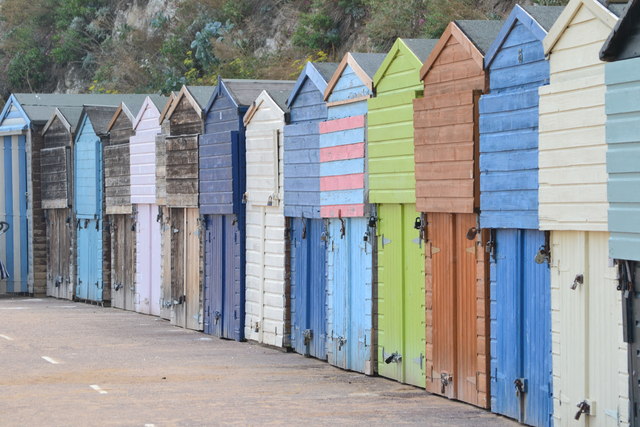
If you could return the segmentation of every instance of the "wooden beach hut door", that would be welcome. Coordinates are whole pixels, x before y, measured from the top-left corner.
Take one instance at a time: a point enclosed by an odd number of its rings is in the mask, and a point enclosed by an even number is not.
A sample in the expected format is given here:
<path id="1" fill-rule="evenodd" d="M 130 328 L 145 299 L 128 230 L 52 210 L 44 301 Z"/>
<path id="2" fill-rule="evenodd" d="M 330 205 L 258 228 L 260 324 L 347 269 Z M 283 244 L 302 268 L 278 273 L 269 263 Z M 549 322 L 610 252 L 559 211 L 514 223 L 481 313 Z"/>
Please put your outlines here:
<path id="1" fill-rule="evenodd" d="M 428 215 L 428 233 L 431 261 L 433 337 L 433 366 L 427 374 L 427 391 L 479 405 L 479 394 L 488 392 L 486 374 L 479 371 L 479 367 L 483 366 L 487 354 L 479 351 L 478 340 L 485 340 L 485 326 L 478 324 L 484 313 L 488 310 L 482 297 L 484 292 L 478 290 L 478 275 L 483 274 L 479 265 L 479 254 L 485 254 L 484 246 L 479 247 L 479 237 L 473 232 L 477 226 L 476 214 L 464 214 L 436 213 Z"/>
<path id="2" fill-rule="evenodd" d="M 136 265 L 135 269 L 136 279 L 136 292 L 135 311 L 142 313 L 160 316 L 161 285 L 161 258 L 160 249 L 161 229 L 158 205 L 140 204 L 137 206 L 137 219 L 135 232 L 136 236 Z"/>
<path id="3" fill-rule="evenodd" d="M 3 136 L 0 140 L 0 190 L 0 220 L 9 223 L 9 230 L 5 233 L 0 235 L 0 256 L 8 271 L 9 275 L 8 279 L 0 281 L 0 294 L 7 293 L 25 293 L 29 291 L 27 279 L 28 273 L 28 252 L 27 197 L 23 196 L 27 193 L 27 165 L 25 148 L 26 140 L 24 135 Z"/>
<path id="4" fill-rule="evenodd" d="M 236 215 L 206 215 L 205 253 L 205 268 L 204 333 L 230 339 L 241 340 L 244 333 L 241 318 L 241 308 L 244 299 L 240 287 L 241 262 L 240 245 L 241 232 Z"/>
<path id="5" fill-rule="evenodd" d="M 329 220 L 329 241 L 327 265 L 327 280 L 335 283 L 327 289 L 333 289 L 333 295 L 329 295 L 333 321 L 328 342 L 328 356 L 332 364 L 342 368 L 372 374 L 371 365 L 372 338 L 371 334 L 372 304 L 372 266 L 373 236 L 369 235 L 368 219 L 359 217 L 353 218 L 333 218 Z"/>
<path id="6" fill-rule="evenodd" d="M 196 330 L 200 329 L 200 305 L 201 301 L 200 268 L 201 263 L 199 258 L 200 250 L 200 222 L 197 208 L 171 208 L 171 252 L 172 256 L 171 271 L 171 305 L 172 309 L 171 318 L 172 324 L 185 328 Z"/>
<path id="7" fill-rule="evenodd" d="M 414 228 L 416 219 L 420 217 L 413 204 L 390 204 L 379 204 L 379 222 L 377 240 L 379 273 L 378 280 L 378 310 L 379 314 L 378 329 L 378 370 L 380 375 L 420 387 L 425 387 L 425 339 L 424 258 L 423 245 L 420 239 L 420 231 Z"/>
<path id="8" fill-rule="evenodd" d="M 622 337 L 622 318 L 621 295 L 617 289 L 616 270 L 608 261 L 608 232 L 561 231 L 551 231 L 552 272 L 551 281 L 553 305 L 558 308 L 552 313 L 554 338 L 553 346 L 554 384 L 556 409 L 554 413 L 555 425 L 588 426 L 600 425 L 613 426 L 619 425 L 617 419 L 627 419 L 627 399 L 621 396 L 620 380 L 626 381 L 626 363 L 622 363 L 621 353 L 625 346 Z M 582 414 L 578 421 L 573 420 L 579 410 L 577 406 L 583 402 L 593 407 L 592 411 L 588 407 L 589 415 Z"/>
<path id="9" fill-rule="evenodd" d="M 112 250 L 111 254 L 112 258 L 112 306 L 118 308 L 134 311 L 136 302 L 135 271 L 135 248 L 136 246 L 135 237 L 136 224 L 132 215 L 124 214 L 110 215 L 110 224 L 113 242 Z"/>
<path id="10" fill-rule="evenodd" d="M 47 295 L 57 298 L 68 299 L 73 299 L 73 290 L 71 284 L 71 273 L 70 266 L 72 255 L 72 227 L 76 225 L 71 222 L 71 213 L 69 208 L 63 209 L 50 209 L 46 211 L 47 242 L 47 270 L 48 278 Z"/>
<path id="11" fill-rule="evenodd" d="M 77 258 L 78 280 L 76 292 L 76 298 L 101 302 L 103 293 L 102 266 L 102 225 L 101 211 L 102 207 L 102 152 L 100 139 L 95 135 L 89 121 L 85 119 L 83 129 L 74 147 L 75 151 L 75 195 L 77 234 Z"/>
<path id="12" fill-rule="evenodd" d="M 326 359 L 326 291 L 325 287 L 326 237 L 324 219 L 290 218 L 291 264 L 291 334 L 292 348 L 298 353 L 321 359 Z"/>
<path id="13" fill-rule="evenodd" d="M 491 378 L 492 410 L 532 426 L 551 426 L 553 409 L 551 375 L 551 318 L 549 258 L 540 253 L 541 248 L 548 255 L 548 245 L 544 232 L 535 230 L 500 229 L 495 231 L 495 245 L 492 250 L 491 263 L 492 278 L 491 289 L 492 300 L 491 329 L 492 343 Z"/>

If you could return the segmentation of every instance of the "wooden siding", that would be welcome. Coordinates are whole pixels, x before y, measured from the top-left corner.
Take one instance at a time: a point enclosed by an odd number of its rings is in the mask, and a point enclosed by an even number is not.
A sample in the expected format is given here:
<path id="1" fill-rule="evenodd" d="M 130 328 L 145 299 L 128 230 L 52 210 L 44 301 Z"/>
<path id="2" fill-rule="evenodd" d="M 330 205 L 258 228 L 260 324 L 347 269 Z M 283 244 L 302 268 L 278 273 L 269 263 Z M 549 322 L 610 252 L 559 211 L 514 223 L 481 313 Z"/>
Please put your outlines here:
<path id="1" fill-rule="evenodd" d="M 133 129 L 131 121 L 125 113 L 121 111 L 111 129 L 110 134 L 103 148 L 105 198 L 106 214 L 131 214 L 131 195 L 130 162 L 131 155 L 130 146 L 130 139 L 133 134 Z"/>
<path id="2" fill-rule="evenodd" d="M 538 107 L 539 99 L 538 88 L 549 82 L 549 65 L 545 58 L 541 38 L 526 25 L 517 20 L 490 64 L 490 81 L 491 93 L 482 95 L 480 102 L 480 189 L 481 224 L 483 228 L 515 228 L 538 229 Z"/>
<path id="3" fill-rule="evenodd" d="M 241 115 L 227 91 L 219 89 L 215 94 L 215 99 L 205 119 L 204 132 L 200 139 L 199 146 L 200 200 L 199 205 L 202 214 L 231 214 L 241 209 L 241 199 L 244 192 L 244 176 L 240 177 L 238 167 L 244 164 L 245 149 L 244 144 L 243 126 L 241 120 Z"/>
<path id="4" fill-rule="evenodd" d="M 285 220 L 283 206 L 278 202 L 282 199 L 284 143 L 282 145 L 282 135 L 284 124 L 284 113 L 270 97 L 263 92 L 256 100 L 257 110 L 246 127 L 246 176 L 247 194 L 246 217 L 246 261 L 245 338 L 278 347 L 289 347 L 288 326 L 286 320 L 286 309 L 290 291 L 286 280 L 285 261 Z"/>
<path id="5" fill-rule="evenodd" d="M 139 112 L 139 120 L 130 139 L 130 160 L 131 202 L 138 204 L 156 204 L 156 157 L 155 148 L 156 138 L 161 132 L 160 124 L 158 122 L 160 113 L 151 101 L 147 101 L 143 107 L 142 116 Z"/>
<path id="6" fill-rule="evenodd" d="M 291 217 L 320 218 L 320 160 L 319 123 L 327 118 L 327 109 L 323 96 L 323 91 L 318 88 L 310 78 L 306 78 L 297 95 L 290 106 L 290 123 L 284 127 L 285 146 L 284 150 L 284 211 L 286 216 Z"/>
<path id="7" fill-rule="evenodd" d="M 166 159 L 167 155 L 166 150 L 167 136 L 169 133 L 169 128 L 170 124 L 168 120 L 165 120 L 161 126 L 161 133 L 157 134 L 155 138 L 155 145 L 156 167 L 155 169 L 156 203 L 161 206 L 167 204 L 166 181 Z"/>
<path id="8" fill-rule="evenodd" d="M 606 106 L 607 120 L 606 125 L 608 188 L 609 213 L 610 249 L 609 256 L 613 258 L 640 261 L 640 199 L 637 194 L 640 183 L 640 135 L 638 131 L 640 125 L 640 57 L 606 64 Z"/>
<path id="9" fill-rule="evenodd" d="M 165 169 L 166 173 L 166 202 L 169 207 L 198 207 L 198 135 L 202 132 L 203 124 L 199 111 L 195 111 L 192 105 L 186 97 L 182 97 L 169 119 L 170 123 L 170 134 L 165 137 L 166 163 Z"/>
<path id="10" fill-rule="evenodd" d="M 477 51 L 469 39 L 458 36 L 459 32 L 453 32 L 442 49 L 424 78 L 424 98 L 414 100 L 416 183 L 416 201 L 418 210 L 425 212 L 473 213 L 475 208 L 479 207 L 479 170 L 478 159 L 479 141 L 478 128 L 479 116 L 477 102 L 481 92 L 488 90 L 488 77 L 471 53 Z"/>
<path id="11" fill-rule="evenodd" d="M 599 51 L 612 28 L 594 15 L 588 7 L 582 5 L 550 53 L 550 85 L 540 87 L 539 186 L 539 216 L 541 230 L 574 230 L 607 231 L 607 181 L 606 164 L 604 63 L 599 60 Z"/>
<path id="12" fill-rule="evenodd" d="M 371 96 L 372 92 L 349 65 L 347 65 L 335 85 L 328 99 L 328 103 L 343 102 L 338 105 L 328 105 L 328 119 L 320 124 L 320 165 L 321 217 L 359 217 L 365 215 L 367 194 L 366 163 L 366 125 L 367 101 L 361 98 Z M 362 100 L 353 103 L 358 98 Z"/>
<path id="13" fill-rule="evenodd" d="M 369 184 L 369 203 L 415 203 L 415 173 L 413 140 L 414 134 L 412 100 L 421 95 L 423 88 L 418 74 L 422 63 L 407 49 L 400 48 L 393 53 L 394 57 L 383 76 L 375 83 L 376 97 L 368 99 L 367 139 Z"/>
<path id="14" fill-rule="evenodd" d="M 476 226 L 477 216 L 472 214 L 434 213 L 427 216 L 429 240 L 425 248 L 426 254 L 425 270 L 426 274 L 426 387 L 428 391 L 486 408 L 490 406 L 489 391 L 489 264 L 486 249 L 487 231 L 479 233 L 470 241 L 466 236 L 469 229 Z M 451 379 L 442 392 L 442 377 Z"/>
<path id="15" fill-rule="evenodd" d="M 175 207 L 197 207 L 198 203 L 198 135 L 182 136 L 178 136 L 170 135 L 165 138 L 166 148 L 166 202 L 168 206 Z"/>
<path id="16" fill-rule="evenodd" d="M 69 206 L 72 198 L 71 187 L 72 180 L 71 173 L 71 141 L 72 137 L 68 131 L 63 125 L 59 119 L 56 119 L 48 129 L 44 137 L 44 145 L 41 151 L 41 157 L 42 201 L 44 209 L 59 208 L 65 208 Z"/>
<path id="17" fill-rule="evenodd" d="M 42 125 L 32 124 L 31 130 L 26 136 L 27 178 L 27 191 L 28 195 L 27 208 L 27 224 L 28 253 L 28 291 L 35 296 L 46 295 L 46 225 L 44 219 L 44 213 L 42 205 L 41 156 L 43 144 Z"/>
<path id="18" fill-rule="evenodd" d="M 629 391 L 627 355 L 627 344 L 623 342 L 622 308 L 621 293 L 615 289 L 618 285 L 616 268 L 608 262 L 608 232 L 551 231 L 551 282 L 554 424 L 558 426 L 570 425 L 577 410 L 576 404 L 584 400 L 595 403 L 594 415 L 582 416 L 580 425 L 629 426 Z M 583 274 L 583 284 L 577 284 L 576 289 L 570 288 L 578 274 Z"/>

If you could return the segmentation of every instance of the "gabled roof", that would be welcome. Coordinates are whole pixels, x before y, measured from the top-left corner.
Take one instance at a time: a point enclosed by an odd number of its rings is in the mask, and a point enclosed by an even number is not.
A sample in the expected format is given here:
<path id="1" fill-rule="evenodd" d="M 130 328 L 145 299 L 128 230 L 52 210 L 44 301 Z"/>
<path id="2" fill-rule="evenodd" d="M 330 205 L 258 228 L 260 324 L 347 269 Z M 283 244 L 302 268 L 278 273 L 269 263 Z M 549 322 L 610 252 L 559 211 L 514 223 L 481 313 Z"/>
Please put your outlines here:
<path id="1" fill-rule="evenodd" d="M 169 111 L 177 98 L 178 93 L 174 91 L 172 91 L 169 95 L 167 100 L 165 104 L 160 112 L 159 121 L 160 124 L 164 123 L 163 122 L 167 117 Z"/>
<path id="2" fill-rule="evenodd" d="M 200 117 L 203 117 L 204 112 L 209 100 L 216 89 L 216 86 L 191 86 L 183 85 L 183 86 L 176 96 L 176 97 L 170 104 L 168 111 L 161 116 L 161 121 L 171 116 L 182 99 L 185 97 Z"/>
<path id="3" fill-rule="evenodd" d="M 494 40 L 486 53 L 484 60 L 485 68 L 488 68 L 506 40 L 514 27 L 518 22 L 525 26 L 538 40 L 542 41 L 546 36 L 548 31 L 561 13 L 564 7 L 560 6 L 525 6 L 515 5 L 510 14 L 502 26 L 498 35 Z"/>
<path id="4" fill-rule="evenodd" d="M 600 55 L 600 59 L 604 61 L 613 61 L 618 60 L 622 56 L 626 59 L 636 57 L 640 57 L 640 0 L 631 0 L 615 26 L 601 50 Z"/>
<path id="5" fill-rule="evenodd" d="M 307 62 L 303 70 L 298 77 L 292 90 L 286 102 L 287 106 L 290 107 L 307 78 L 311 80 L 321 93 L 325 92 L 328 82 L 339 65 L 336 63 L 329 63 Z"/>
<path id="6" fill-rule="evenodd" d="M 499 33 L 503 25 L 503 21 L 487 20 L 459 20 L 449 23 L 435 47 L 423 65 L 420 71 L 420 78 L 424 79 L 447 44 L 448 40 L 453 37 L 461 44 L 466 46 L 471 57 L 480 68 L 484 68 L 484 56 L 491 44 Z"/>
<path id="7" fill-rule="evenodd" d="M 373 77 L 374 88 L 383 77 L 388 69 L 395 59 L 398 53 L 401 52 L 415 59 L 416 63 L 416 68 L 420 68 L 422 64 L 429 56 L 438 43 L 438 39 L 408 39 L 398 38 L 394 43 L 380 66 Z"/>
<path id="8" fill-rule="evenodd" d="M 79 120 L 81 127 L 85 122 L 85 120 L 89 120 L 94 131 L 99 136 L 103 136 L 107 134 L 107 128 L 112 118 L 118 107 L 114 106 L 94 105 L 85 105 L 82 110 L 82 113 Z"/>
<path id="9" fill-rule="evenodd" d="M 614 27 L 618 21 L 618 17 L 623 11 L 625 6 L 618 4 L 610 4 L 608 7 L 596 0 L 570 0 L 565 8 L 549 31 L 543 42 L 545 55 L 548 55 L 553 49 L 562 36 L 565 30 L 571 23 L 581 7 L 587 7 L 593 14 L 598 19 L 610 28 Z"/>
<path id="10" fill-rule="evenodd" d="M 168 97 L 164 96 L 155 95 L 153 96 L 147 96 L 144 101 L 142 105 L 138 110 L 135 116 L 133 123 L 133 129 L 137 128 L 138 125 L 144 115 L 145 111 L 150 108 L 154 111 L 156 115 L 160 116 L 160 109 L 164 107 L 167 103 Z"/>
<path id="11" fill-rule="evenodd" d="M 54 109 L 54 112 L 42 130 L 42 134 L 44 135 L 56 119 L 60 121 L 67 130 L 72 136 L 75 134 L 82 112 L 83 107 L 58 107 Z"/>
<path id="12" fill-rule="evenodd" d="M 163 98 L 166 98 L 159 95 L 130 95 L 125 98 L 126 101 L 121 102 L 109 123 L 107 127 L 107 132 L 109 132 L 117 120 L 120 115 L 124 113 L 127 117 L 132 125 L 132 128 L 135 127 L 137 114 L 138 114 L 147 101 L 147 99 L 155 99 L 158 101 Z"/>
<path id="13" fill-rule="evenodd" d="M 283 90 L 271 91 L 263 90 L 251 104 L 248 109 L 243 118 L 243 122 L 246 126 L 252 119 L 255 114 L 263 103 L 265 99 L 270 99 L 283 114 L 287 113 L 286 99 L 291 90 L 293 83 L 288 91 Z"/>
<path id="14" fill-rule="evenodd" d="M 373 77 L 385 58 L 387 54 L 371 53 L 349 53 L 344 56 L 330 80 L 324 93 L 324 100 L 328 99 L 347 66 L 351 67 L 362 82 L 364 86 L 368 87 L 373 92 Z"/>
<path id="15" fill-rule="evenodd" d="M 232 101 L 236 108 L 249 107 L 264 89 L 270 92 L 287 91 L 289 94 L 295 83 L 295 81 L 273 80 L 224 79 L 220 78 L 218 80 L 219 83 L 216 91 L 212 95 L 205 110 L 208 112 L 211 108 L 217 97 L 222 91 L 226 92 Z"/>

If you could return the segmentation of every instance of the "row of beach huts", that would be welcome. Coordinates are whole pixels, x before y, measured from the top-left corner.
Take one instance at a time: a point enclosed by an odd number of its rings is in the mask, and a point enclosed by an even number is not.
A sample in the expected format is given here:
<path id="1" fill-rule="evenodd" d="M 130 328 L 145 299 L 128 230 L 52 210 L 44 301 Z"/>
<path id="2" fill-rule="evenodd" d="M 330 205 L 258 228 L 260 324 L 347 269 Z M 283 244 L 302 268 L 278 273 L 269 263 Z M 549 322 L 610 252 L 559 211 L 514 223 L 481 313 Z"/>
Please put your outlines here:
<path id="1" fill-rule="evenodd" d="M 12 94 L 0 117 L 0 219 L 11 227 L 0 239 L 0 256 L 11 277 L 0 282 L 0 293 L 21 293 L 100 303 L 169 319 L 174 325 L 229 339 L 250 340 L 321 359 L 341 368 L 394 379 L 537 426 L 640 426 L 640 17 L 640 1 L 570 0 L 566 7 L 516 6 L 505 21 L 453 21 L 438 40 L 398 39 L 387 54 L 347 53 L 340 63 L 307 63 L 296 81 L 220 80 L 216 87 L 186 86 L 172 96 Z"/>

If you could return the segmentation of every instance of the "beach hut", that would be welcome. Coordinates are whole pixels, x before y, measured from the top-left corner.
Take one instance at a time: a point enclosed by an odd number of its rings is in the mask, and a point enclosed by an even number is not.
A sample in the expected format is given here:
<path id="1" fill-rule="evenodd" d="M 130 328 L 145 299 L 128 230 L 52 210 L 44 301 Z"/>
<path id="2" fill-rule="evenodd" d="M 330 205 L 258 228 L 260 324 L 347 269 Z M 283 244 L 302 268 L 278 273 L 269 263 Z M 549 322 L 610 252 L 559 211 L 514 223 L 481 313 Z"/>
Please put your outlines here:
<path id="1" fill-rule="evenodd" d="M 75 298 L 83 301 L 109 304 L 111 297 L 111 252 L 109 227 L 105 227 L 104 202 L 103 147 L 108 144 L 107 127 L 118 106 L 84 106 L 80 117 L 73 148 L 74 204 L 77 252 L 76 256 L 77 282 Z"/>
<path id="2" fill-rule="evenodd" d="M 104 196 L 105 212 L 110 226 L 111 258 L 111 303 L 113 307 L 134 311 L 139 304 L 141 296 L 136 286 L 137 230 L 137 212 L 133 210 L 131 195 L 131 157 L 130 140 L 134 133 L 134 123 L 137 114 L 141 107 L 139 102 L 129 103 L 121 103 L 108 124 L 106 131 L 109 135 L 103 147 L 104 179 Z M 149 302 L 147 297 L 147 307 Z M 150 268 L 145 266 L 141 268 Z"/>
<path id="3" fill-rule="evenodd" d="M 155 164 L 156 168 L 155 173 L 155 198 L 158 209 L 157 221 L 160 226 L 160 230 L 161 236 L 160 241 L 160 258 L 162 261 L 160 267 L 161 283 L 160 306 L 160 317 L 169 320 L 171 319 L 172 307 L 171 264 L 171 258 L 170 254 L 173 231 L 170 219 L 170 209 L 167 205 L 166 198 L 166 138 L 169 134 L 170 130 L 170 122 L 167 118 L 167 114 L 172 106 L 177 97 L 177 92 L 171 92 L 166 103 L 160 112 L 160 116 L 158 120 L 160 127 L 160 131 L 155 138 Z"/>
<path id="4" fill-rule="evenodd" d="M 423 224 L 415 206 L 415 174 L 413 140 L 413 100 L 423 95 L 419 72 L 422 64 L 436 44 L 437 40 L 417 39 L 397 39 L 373 77 L 373 89 L 376 96 L 368 99 L 367 136 L 368 202 L 376 205 L 376 217 L 371 220 L 376 221 L 377 269 L 377 370 L 380 375 L 420 387 L 425 387 L 425 316 Z"/>
<path id="5" fill-rule="evenodd" d="M 242 120 L 247 110 L 262 90 L 281 90 L 291 88 L 291 82 L 281 81 L 219 79 L 218 84 L 205 109 L 204 131 L 199 140 L 200 213 L 204 216 L 206 231 L 204 257 L 204 332 L 210 334 L 239 341 L 244 340 L 245 305 L 246 218 L 244 194 L 246 190 L 246 167 L 245 128 Z"/>
<path id="6" fill-rule="evenodd" d="M 640 100 L 640 7 L 640 1 L 632 0 L 600 51 L 600 59 L 610 62 L 605 65 L 606 94 L 605 99 L 607 156 L 606 161 L 608 176 L 607 198 L 609 202 L 608 216 L 609 244 L 609 257 L 615 259 L 618 267 L 618 288 L 622 295 L 623 325 L 623 338 L 628 346 L 628 358 L 630 413 L 630 425 L 638 425 L 640 421 L 640 348 L 640 334 L 638 328 L 640 324 L 640 229 L 637 225 L 640 218 L 640 201 L 637 196 L 640 177 Z"/>
<path id="7" fill-rule="evenodd" d="M 167 99 L 163 97 L 146 97 L 133 122 L 133 134 L 130 138 L 130 184 L 131 201 L 136 220 L 135 233 L 135 284 L 137 297 L 135 303 L 135 311 L 142 313 L 160 316 L 161 289 L 161 265 L 159 261 L 161 253 L 161 228 L 159 220 L 159 208 L 156 202 L 156 136 L 161 133 L 159 118 L 161 109 L 167 104 Z"/>
<path id="8" fill-rule="evenodd" d="M 285 219 L 283 207 L 283 130 L 287 113 L 286 100 L 294 85 L 290 84 L 285 90 L 263 90 L 252 103 L 243 119 L 246 137 L 246 256 L 245 339 L 277 347 L 290 347 L 290 332 L 287 314 L 289 295 L 286 278 L 286 258 Z"/>
<path id="9" fill-rule="evenodd" d="M 328 224 L 327 265 L 327 346 L 328 362 L 339 367 L 373 375 L 375 367 L 375 332 L 373 328 L 373 316 L 375 312 L 373 288 L 374 284 L 375 222 L 369 225 L 369 218 L 375 217 L 375 209 L 367 203 L 366 138 L 367 99 L 373 96 L 373 76 L 385 58 L 386 54 L 346 53 L 325 89 L 324 98 L 327 103 L 328 119 L 320 124 L 320 212 Z"/>
<path id="10" fill-rule="evenodd" d="M 208 86 L 184 86 L 171 102 L 166 113 L 161 116 L 162 126 L 167 128 L 167 133 L 158 138 L 164 145 L 157 153 L 158 158 L 157 165 L 157 197 L 162 199 L 167 208 L 163 213 L 162 221 L 169 226 L 165 229 L 169 234 L 169 241 L 162 245 L 163 275 L 163 284 L 171 287 L 170 297 L 168 301 L 163 297 L 164 306 L 170 309 L 170 317 L 172 324 L 194 330 L 202 330 L 203 326 L 203 272 L 204 226 L 198 207 L 199 188 L 198 147 L 198 140 L 204 129 L 204 110 L 216 88 Z"/>
<path id="11" fill-rule="evenodd" d="M 538 217 L 538 88 L 549 82 L 549 64 L 545 59 L 542 41 L 561 12 L 563 7 L 523 6 L 515 5 L 483 60 L 490 79 L 490 92 L 480 97 L 480 224 L 482 229 L 490 229 L 490 333 L 491 339 L 490 386 L 492 411 L 534 426 L 551 426 L 553 405 L 552 394 L 550 275 L 549 262 L 549 234 L 539 230 Z"/>
<path id="12" fill-rule="evenodd" d="M 629 417 L 627 346 L 623 341 L 621 296 L 617 289 L 616 270 L 609 256 L 608 214 L 605 121 L 605 65 L 599 58 L 599 52 L 626 5 L 611 3 L 607 6 L 595 0 L 571 0 L 543 41 L 544 50 L 550 62 L 550 84 L 539 88 L 539 220 L 541 229 L 550 231 L 554 425 L 588 425 L 627 424 Z"/>
<path id="13" fill-rule="evenodd" d="M 73 208 L 73 143 L 79 119 L 82 112 L 82 107 L 61 107 L 55 109 L 51 117 L 42 130 L 43 142 L 40 155 L 42 168 L 41 172 L 42 204 L 44 212 L 46 231 L 46 259 L 47 271 L 46 292 L 47 296 L 71 300 L 74 296 L 76 278 L 75 259 L 76 249 L 75 245 L 76 223 Z"/>
<path id="14" fill-rule="evenodd" d="M 426 387 L 428 391 L 483 407 L 489 407 L 489 298 L 488 261 L 485 247 L 489 232 L 480 229 L 477 212 L 480 205 L 479 186 L 479 122 L 478 103 L 480 95 L 489 89 L 483 62 L 485 53 L 503 25 L 498 21 L 461 21 L 450 22 L 420 71 L 420 76 L 424 83 L 424 97 L 414 101 L 415 118 L 416 197 L 418 211 L 426 214 L 428 242 L 425 253 L 427 325 L 426 359 Z"/>
<path id="15" fill-rule="evenodd" d="M 325 291 L 326 275 L 326 229 L 320 214 L 320 146 L 319 127 L 321 122 L 327 119 L 327 109 L 324 99 L 324 92 L 330 79 L 338 66 L 334 63 L 317 63 L 307 62 L 286 102 L 290 112 L 290 121 L 284 128 L 284 211 L 287 221 L 289 248 L 288 268 L 290 276 L 290 295 L 291 345 L 295 352 L 326 360 L 326 295 Z"/>

